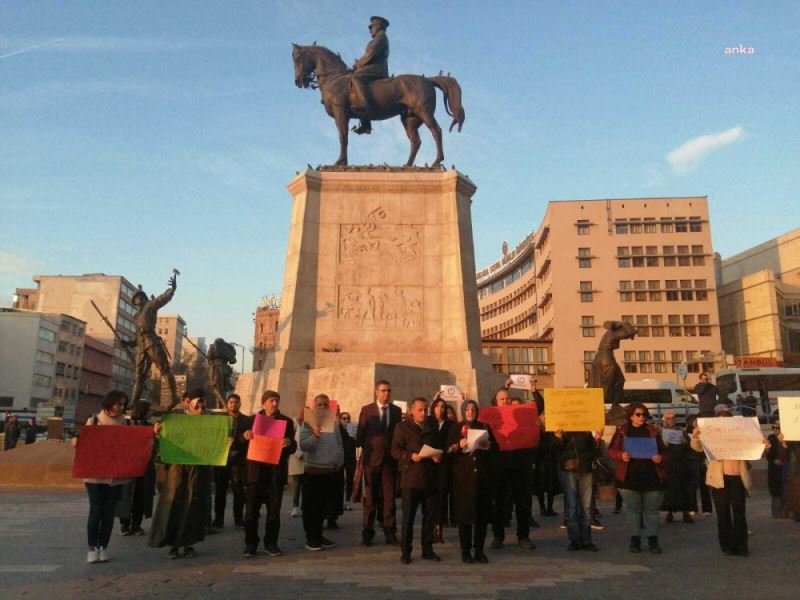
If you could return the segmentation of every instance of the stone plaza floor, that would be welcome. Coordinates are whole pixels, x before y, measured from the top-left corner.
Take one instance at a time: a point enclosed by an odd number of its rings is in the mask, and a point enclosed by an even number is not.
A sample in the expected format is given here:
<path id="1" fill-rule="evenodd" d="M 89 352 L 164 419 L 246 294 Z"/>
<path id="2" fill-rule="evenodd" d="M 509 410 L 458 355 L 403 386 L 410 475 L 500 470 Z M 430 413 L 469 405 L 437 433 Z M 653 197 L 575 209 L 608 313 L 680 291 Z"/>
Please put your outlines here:
<path id="1" fill-rule="evenodd" d="M 566 532 L 559 528 L 561 517 L 538 518 L 543 526 L 531 534 L 539 548 L 525 552 L 514 545 L 513 529 L 507 533 L 507 546 L 500 550 L 488 550 L 489 565 L 464 565 L 460 560 L 456 529 L 445 529 L 446 544 L 435 546 L 444 562 L 421 561 L 417 542 L 411 566 L 399 563 L 399 548 L 378 543 L 369 549 L 360 546 L 360 504 L 338 520 L 342 529 L 325 533 L 339 545 L 335 549 L 312 553 L 305 550 L 301 519 L 289 517 L 290 498 L 285 496 L 280 543 L 285 556 L 242 559 L 243 532 L 230 525 L 195 546 L 200 556 L 194 559 L 167 560 L 166 549 L 148 549 L 144 537 L 121 537 L 117 525 L 109 547 L 110 563 L 90 565 L 86 563 L 85 528 L 88 503 L 85 493 L 60 491 L 0 489 L 0 598 L 176 598 L 381 599 L 467 598 L 472 599 L 626 598 L 739 599 L 776 599 L 800 597 L 797 563 L 800 553 L 800 524 L 769 518 L 769 497 L 761 490 L 748 500 L 751 557 L 724 557 L 717 544 L 715 517 L 698 517 L 694 526 L 677 522 L 663 526 L 660 537 L 664 555 L 631 555 L 627 549 L 629 537 L 622 515 L 613 515 L 609 503 L 599 504 L 607 530 L 594 532 L 594 540 L 601 552 L 566 552 Z"/>

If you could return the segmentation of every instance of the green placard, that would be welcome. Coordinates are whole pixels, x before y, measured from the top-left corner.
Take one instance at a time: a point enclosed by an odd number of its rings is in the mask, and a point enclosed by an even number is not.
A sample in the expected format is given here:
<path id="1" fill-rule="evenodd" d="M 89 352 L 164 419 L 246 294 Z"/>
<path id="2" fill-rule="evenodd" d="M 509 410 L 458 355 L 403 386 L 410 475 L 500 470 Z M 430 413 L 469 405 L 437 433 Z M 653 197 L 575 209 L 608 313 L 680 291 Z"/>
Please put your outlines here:
<path id="1" fill-rule="evenodd" d="M 229 450 L 228 439 L 232 424 L 231 416 L 167 414 L 162 419 L 159 439 L 161 462 L 170 464 L 225 466 Z"/>

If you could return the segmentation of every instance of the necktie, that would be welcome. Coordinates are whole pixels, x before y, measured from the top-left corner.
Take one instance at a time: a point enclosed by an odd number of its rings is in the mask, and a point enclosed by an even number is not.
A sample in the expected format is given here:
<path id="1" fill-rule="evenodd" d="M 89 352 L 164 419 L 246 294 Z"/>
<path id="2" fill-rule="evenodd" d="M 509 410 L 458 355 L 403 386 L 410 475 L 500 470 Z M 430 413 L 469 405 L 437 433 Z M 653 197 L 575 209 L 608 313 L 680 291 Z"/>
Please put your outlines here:
<path id="1" fill-rule="evenodd" d="M 388 428 L 388 414 L 387 409 L 384 405 L 381 409 L 382 413 L 381 418 L 381 423 L 383 430 L 387 430 Z"/>

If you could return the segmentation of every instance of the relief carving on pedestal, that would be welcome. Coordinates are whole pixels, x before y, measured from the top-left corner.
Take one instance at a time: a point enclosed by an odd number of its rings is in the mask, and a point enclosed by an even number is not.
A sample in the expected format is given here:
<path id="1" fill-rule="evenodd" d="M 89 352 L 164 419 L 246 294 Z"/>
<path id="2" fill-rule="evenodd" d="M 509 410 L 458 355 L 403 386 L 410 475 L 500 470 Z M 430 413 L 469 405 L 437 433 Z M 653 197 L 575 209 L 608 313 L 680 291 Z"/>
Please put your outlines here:
<path id="1" fill-rule="evenodd" d="M 387 259 L 396 264 L 411 262 L 422 257 L 422 226 L 410 224 L 393 224 L 385 222 L 387 214 L 383 208 L 379 207 L 369 213 L 362 223 L 340 225 L 339 248 L 340 262 L 346 264 L 368 261 Z"/>
<path id="2" fill-rule="evenodd" d="M 423 326 L 422 301 L 423 295 L 422 287 L 414 286 L 353 286 L 341 285 L 338 290 L 337 322 L 341 327 L 365 330 L 421 330 Z"/>

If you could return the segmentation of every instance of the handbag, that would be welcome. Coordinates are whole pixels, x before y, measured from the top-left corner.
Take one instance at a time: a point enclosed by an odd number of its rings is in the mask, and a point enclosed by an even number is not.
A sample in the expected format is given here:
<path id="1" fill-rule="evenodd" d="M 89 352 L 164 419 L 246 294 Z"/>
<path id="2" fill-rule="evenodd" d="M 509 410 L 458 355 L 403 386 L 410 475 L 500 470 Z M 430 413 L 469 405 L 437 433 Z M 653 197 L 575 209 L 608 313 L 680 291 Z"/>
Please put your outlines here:
<path id="1" fill-rule="evenodd" d="M 610 467 L 604 462 L 599 455 L 592 460 L 592 465 L 593 482 L 598 485 L 604 485 L 611 481 L 613 473 Z"/>

